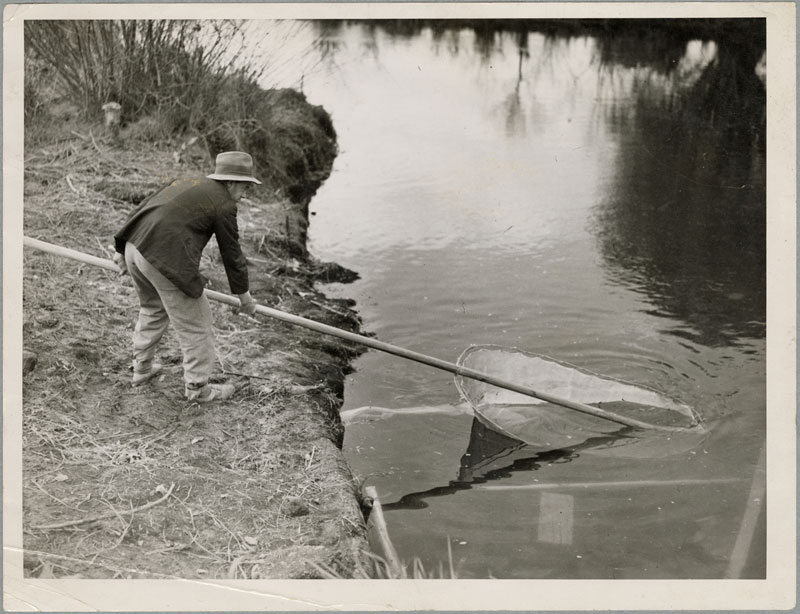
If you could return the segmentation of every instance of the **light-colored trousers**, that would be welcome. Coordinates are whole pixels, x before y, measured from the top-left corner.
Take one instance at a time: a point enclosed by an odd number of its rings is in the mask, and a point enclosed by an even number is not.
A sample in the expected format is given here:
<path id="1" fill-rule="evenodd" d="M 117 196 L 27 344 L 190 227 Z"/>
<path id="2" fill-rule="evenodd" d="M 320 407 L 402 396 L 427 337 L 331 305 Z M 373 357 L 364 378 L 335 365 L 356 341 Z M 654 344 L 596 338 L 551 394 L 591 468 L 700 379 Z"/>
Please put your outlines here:
<path id="1" fill-rule="evenodd" d="M 212 315 L 207 298 L 203 295 L 197 299 L 187 296 L 147 261 L 132 243 L 128 242 L 126 246 L 125 257 L 129 273 L 140 301 L 140 312 L 133 337 L 134 355 L 134 369 L 138 372 L 148 372 L 154 356 L 157 345 L 171 321 L 178 338 L 183 355 L 184 380 L 187 385 L 201 385 L 207 383 L 216 365 L 216 355 Z"/>

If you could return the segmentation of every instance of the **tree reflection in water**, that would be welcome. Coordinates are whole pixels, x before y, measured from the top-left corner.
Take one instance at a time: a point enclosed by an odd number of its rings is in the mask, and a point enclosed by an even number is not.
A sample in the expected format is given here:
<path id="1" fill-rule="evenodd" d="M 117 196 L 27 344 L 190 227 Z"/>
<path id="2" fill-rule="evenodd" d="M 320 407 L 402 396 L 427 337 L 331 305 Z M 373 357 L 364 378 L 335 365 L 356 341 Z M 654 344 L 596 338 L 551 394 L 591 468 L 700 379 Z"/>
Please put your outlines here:
<path id="1" fill-rule="evenodd" d="M 681 320 L 684 324 L 665 331 L 711 347 L 736 343 L 739 337 L 761 338 L 765 333 L 766 258 L 765 119 L 765 88 L 754 70 L 759 58 L 753 46 L 738 46 L 723 37 L 720 43 L 705 47 L 713 56 L 699 74 L 680 70 L 681 62 L 657 84 L 651 72 L 638 71 L 631 101 L 618 101 L 606 109 L 608 121 L 621 143 L 613 182 L 597 208 L 594 227 L 610 279 L 646 293 L 657 314 Z"/>
<path id="2" fill-rule="evenodd" d="M 738 343 L 741 337 L 762 338 L 765 334 L 766 259 L 765 132 L 765 87 L 755 71 L 765 49 L 766 35 L 764 19 L 414 20 L 371 20 L 358 22 L 373 42 L 371 53 L 378 57 L 380 34 L 396 41 L 429 32 L 433 51 L 457 56 L 469 51 L 484 62 L 513 48 L 519 62 L 518 78 L 502 103 L 506 132 L 517 138 L 535 138 L 538 115 L 525 116 L 537 107 L 531 89 L 520 87 L 527 79 L 534 81 L 543 70 L 565 70 L 559 55 L 565 45 L 584 44 L 594 52 L 589 66 L 599 75 L 596 110 L 619 143 L 613 181 L 599 198 L 591 225 L 611 283 L 624 285 L 646 295 L 655 314 L 677 321 L 665 331 L 711 347 Z M 530 43 L 533 34 L 546 40 L 533 54 Z M 321 33 L 335 31 L 336 23 L 320 23 Z"/>

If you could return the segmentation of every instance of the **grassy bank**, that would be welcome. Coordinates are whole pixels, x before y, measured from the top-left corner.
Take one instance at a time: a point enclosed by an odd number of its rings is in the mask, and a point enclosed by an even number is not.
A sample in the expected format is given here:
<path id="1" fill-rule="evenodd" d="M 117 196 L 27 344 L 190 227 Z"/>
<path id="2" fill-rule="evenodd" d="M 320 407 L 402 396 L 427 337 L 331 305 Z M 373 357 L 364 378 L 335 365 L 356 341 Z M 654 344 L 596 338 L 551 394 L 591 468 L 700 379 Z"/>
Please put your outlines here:
<path id="1" fill-rule="evenodd" d="M 23 501 L 25 573 L 33 577 L 136 578 L 320 578 L 322 568 L 346 577 L 366 575 L 367 543 L 359 490 L 339 450 L 343 430 L 338 416 L 346 371 L 360 350 L 348 343 L 274 321 L 234 315 L 229 308 L 213 303 L 221 367 L 219 379 L 234 383 L 240 391 L 234 400 L 203 406 L 184 401 L 180 350 L 170 329 L 158 354 L 165 374 L 140 390 L 130 387 L 131 335 L 138 311 L 135 294 L 128 278 L 25 248 L 24 264 Z M 60 103 L 50 132 L 26 124 L 24 234 L 109 259 L 112 237 L 136 203 L 167 178 L 187 173 L 208 173 L 214 162 L 206 140 L 150 133 L 158 119 L 143 117 L 123 127 L 119 135 L 109 134 L 66 103 Z M 272 118 L 274 152 L 307 162 L 293 174 L 267 174 L 268 186 L 240 204 L 240 230 L 245 253 L 251 260 L 251 291 L 258 302 L 342 328 L 357 331 L 359 322 L 349 303 L 326 298 L 315 287 L 316 281 L 347 278 L 348 272 L 309 257 L 304 244 L 306 201 L 329 171 L 335 151 L 332 129 L 295 91 L 267 92 L 262 107 Z M 203 270 L 215 290 L 229 292 L 214 240 L 204 253 Z M 310 140 L 324 145 L 308 156 L 295 145 Z"/>

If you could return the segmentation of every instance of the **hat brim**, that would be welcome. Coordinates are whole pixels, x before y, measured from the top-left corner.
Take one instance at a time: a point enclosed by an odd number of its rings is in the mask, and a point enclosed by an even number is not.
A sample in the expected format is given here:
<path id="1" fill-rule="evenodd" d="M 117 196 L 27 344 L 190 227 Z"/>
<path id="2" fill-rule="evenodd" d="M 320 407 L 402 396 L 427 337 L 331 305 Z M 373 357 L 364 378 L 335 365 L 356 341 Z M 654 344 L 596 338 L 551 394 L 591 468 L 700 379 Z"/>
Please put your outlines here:
<path id="1" fill-rule="evenodd" d="M 262 185 L 262 182 L 254 177 L 250 176 L 235 175 L 219 174 L 214 173 L 214 174 L 207 175 L 207 178 L 223 181 L 237 181 L 254 183 L 258 185 Z"/>

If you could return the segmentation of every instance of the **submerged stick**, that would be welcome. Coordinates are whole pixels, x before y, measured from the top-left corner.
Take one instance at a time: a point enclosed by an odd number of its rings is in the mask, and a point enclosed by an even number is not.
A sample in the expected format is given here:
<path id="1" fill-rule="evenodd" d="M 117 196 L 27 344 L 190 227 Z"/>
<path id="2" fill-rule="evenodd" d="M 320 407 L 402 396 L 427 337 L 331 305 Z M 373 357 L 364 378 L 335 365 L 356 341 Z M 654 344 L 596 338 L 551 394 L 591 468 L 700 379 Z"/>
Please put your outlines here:
<path id="1" fill-rule="evenodd" d="M 730 563 L 724 577 L 728 579 L 739 579 L 742 575 L 751 549 L 758 520 L 760 515 L 765 513 L 763 509 L 766 495 L 766 442 L 760 452 L 759 459 L 751 481 L 751 486 L 742 519 L 739 532 L 729 559 Z"/>
<path id="2" fill-rule="evenodd" d="M 542 482 L 518 485 L 508 484 L 483 484 L 473 485 L 472 488 L 480 490 L 501 491 L 546 490 L 564 490 L 568 489 L 583 490 L 608 490 L 614 488 L 626 489 L 651 487 L 662 488 L 672 487 L 677 488 L 684 488 L 692 486 L 707 487 L 713 484 L 731 484 L 746 481 L 739 478 L 712 478 L 706 479 L 643 480 L 619 481 L 567 482 Z"/>
<path id="3" fill-rule="evenodd" d="M 656 425 L 617 414 L 613 412 L 589 405 L 561 398 L 484 373 L 381 341 L 261 305 L 256 305 L 256 312 L 272 318 L 346 340 L 465 377 L 492 385 L 626 426 L 639 429 L 673 432 L 683 432 L 692 427 L 680 427 Z M 114 262 L 77 251 L 24 236 L 24 245 L 47 252 L 104 268 L 119 273 L 120 269 Z M 205 293 L 208 298 L 235 307 L 240 307 L 240 299 L 206 288 Z"/>
<path id="4" fill-rule="evenodd" d="M 376 532 L 386 559 L 388 570 L 392 577 L 402 577 L 403 573 L 403 567 L 396 550 L 389 536 L 381 504 L 378 498 L 377 491 L 374 486 L 369 486 L 365 488 L 365 494 L 372 499 L 372 510 L 370 513 L 370 517 L 373 521 Z"/>

